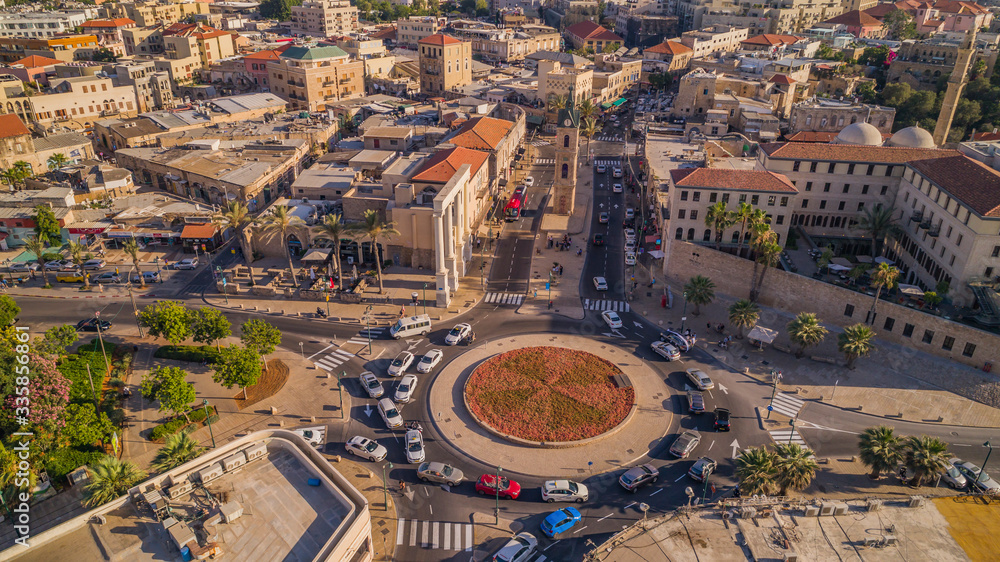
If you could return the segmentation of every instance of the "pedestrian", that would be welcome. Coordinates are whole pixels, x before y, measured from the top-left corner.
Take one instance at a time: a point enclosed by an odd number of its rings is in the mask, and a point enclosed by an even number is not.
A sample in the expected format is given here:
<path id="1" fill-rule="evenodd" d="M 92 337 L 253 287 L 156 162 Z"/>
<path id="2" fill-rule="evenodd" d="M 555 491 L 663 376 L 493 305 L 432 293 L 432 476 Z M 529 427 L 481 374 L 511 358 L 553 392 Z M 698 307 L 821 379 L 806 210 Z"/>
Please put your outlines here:
<path id="1" fill-rule="evenodd" d="M 535 288 L 533 295 L 534 298 L 537 298 L 538 294 L 537 288 L 536 290 Z"/>
<path id="2" fill-rule="evenodd" d="M 707 328 L 710 329 L 712 328 L 710 321 L 708 324 L 707 322 Z"/>

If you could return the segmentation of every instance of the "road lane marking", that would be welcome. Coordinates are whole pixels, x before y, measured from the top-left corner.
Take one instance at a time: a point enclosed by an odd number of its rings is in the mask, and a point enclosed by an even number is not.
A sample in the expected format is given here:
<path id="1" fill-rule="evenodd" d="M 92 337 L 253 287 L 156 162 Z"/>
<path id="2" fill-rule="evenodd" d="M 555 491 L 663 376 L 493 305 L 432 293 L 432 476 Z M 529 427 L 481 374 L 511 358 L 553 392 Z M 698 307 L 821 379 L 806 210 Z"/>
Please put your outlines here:
<path id="1" fill-rule="evenodd" d="M 451 524 L 445 523 L 443 526 L 443 530 L 442 545 L 444 550 L 450 550 L 450 538 Z"/>
<path id="2" fill-rule="evenodd" d="M 583 526 L 585 527 L 582 527 L 573 532 L 573 534 L 576 534 L 582 531 L 587 528 L 587 526 Z"/>
<path id="3" fill-rule="evenodd" d="M 413 548 L 416 544 L 416 540 L 418 524 L 418 520 L 411 520 L 411 525 L 409 546 Z"/>
<path id="4" fill-rule="evenodd" d="M 659 493 L 663 491 L 663 488 L 660 488 L 650 494 L 650 497 L 654 496 Z"/>
<path id="5" fill-rule="evenodd" d="M 678 482 L 683 479 L 686 475 L 683 475 L 683 474 L 673 482 Z"/>
<path id="6" fill-rule="evenodd" d="M 310 356 L 307 360 L 310 360 L 317 355 L 321 354 L 322 353 L 328 349 L 334 346 L 335 345 L 331 343 L 319 351 Z"/>
<path id="7" fill-rule="evenodd" d="M 553 542 L 545 548 L 544 547 L 543 551 L 546 551 L 557 543 L 559 541 L 554 541 L 556 542 Z"/>
<path id="8" fill-rule="evenodd" d="M 613 514 L 614 513 L 609 513 L 609 514 L 599 519 L 598 518 L 598 522 L 602 521 L 612 516 Z"/>
<path id="9" fill-rule="evenodd" d="M 429 505 L 430 514 L 433 515 L 433 505 Z"/>
<path id="10" fill-rule="evenodd" d="M 438 544 L 437 542 L 439 522 L 435 521 L 433 524 L 432 537 L 431 535 L 430 548 L 433 549 L 437 549 Z"/>
<path id="11" fill-rule="evenodd" d="M 397 540 L 396 544 L 400 546 L 403 542 L 403 539 L 405 527 L 405 519 L 400 518 L 397 525 Z"/>
<path id="12" fill-rule="evenodd" d="M 429 525 L 422 525 L 421 543 L 421 547 L 425 547 L 428 543 Z"/>
<path id="13" fill-rule="evenodd" d="M 713 439 L 710 444 L 708 450 L 709 452 L 711 449 L 714 445 L 715 441 Z"/>
<path id="14" fill-rule="evenodd" d="M 634 505 L 638 502 L 633 502 L 625 506 L 623 509 L 627 509 L 633 505 Z"/>
<path id="15" fill-rule="evenodd" d="M 473 525 L 468 525 L 466 528 L 466 544 L 468 545 L 465 550 L 467 552 L 472 550 L 473 540 Z"/>

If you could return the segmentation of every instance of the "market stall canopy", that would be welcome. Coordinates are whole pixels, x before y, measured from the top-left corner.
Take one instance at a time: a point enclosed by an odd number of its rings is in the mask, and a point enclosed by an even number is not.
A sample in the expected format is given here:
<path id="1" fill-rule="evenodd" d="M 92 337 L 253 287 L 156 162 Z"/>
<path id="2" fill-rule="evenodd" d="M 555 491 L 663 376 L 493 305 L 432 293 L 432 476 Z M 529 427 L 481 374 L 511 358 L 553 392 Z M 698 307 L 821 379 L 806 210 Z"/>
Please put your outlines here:
<path id="1" fill-rule="evenodd" d="M 326 248 L 314 248 L 305 253 L 299 261 L 306 262 L 324 262 L 329 256 L 332 249 Z"/>
<path id="2" fill-rule="evenodd" d="M 905 284 L 899 284 L 898 287 L 899 291 L 907 295 L 918 297 L 922 297 L 924 295 L 924 291 L 917 286 Z"/>
<path id="3" fill-rule="evenodd" d="M 853 264 L 845 258 L 841 257 L 835 257 L 830 260 L 830 263 L 843 266 L 849 269 L 853 268 Z"/>
<path id="4" fill-rule="evenodd" d="M 836 264 L 830 264 L 827 268 L 831 271 L 838 272 L 842 272 L 849 271 L 854 268 L 847 266 Z"/>
<path id="5" fill-rule="evenodd" d="M 647 253 L 653 258 L 656 259 L 662 259 L 664 256 L 664 252 L 660 250 L 652 250 Z"/>
<path id="6" fill-rule="evenodd" d="M 880 256 L 875 258 L 875 262 L 880 264 L 884 263 L 889 265 L 893 265 L 895 263 L 893 260 L 883 257 Z"/>
<path id="7" fill-rule="evenodd" d="M 757 325 L 748 333 L 747 338 L 770 344 L 774 341 L 778 334 L 777 330 L 775 330 Z"/>
<path id="8" fill-rule="evenodd" d="M 856 259 L 859 263 L 869 264 L 873 261 L 871 256 L 867 255 L 858 255 L 857 254 Z"/>

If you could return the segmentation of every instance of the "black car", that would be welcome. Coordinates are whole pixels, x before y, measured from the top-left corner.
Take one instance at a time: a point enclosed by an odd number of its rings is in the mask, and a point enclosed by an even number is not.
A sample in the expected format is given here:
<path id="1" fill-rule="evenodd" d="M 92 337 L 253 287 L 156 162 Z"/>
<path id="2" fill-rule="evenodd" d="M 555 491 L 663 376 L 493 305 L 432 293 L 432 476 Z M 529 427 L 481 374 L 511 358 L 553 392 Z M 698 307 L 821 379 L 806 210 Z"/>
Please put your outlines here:
<path id="1" fill-rule="evenodd" d="M 714 411 L 714 429 L 717 431 L 730 431 L 730 410 L 723 408 L 716 408 Z"/>
<path id="2" fill-rule="evenodd" d="M 699 414 L 704 413 L 705 407 L 704 396 L 702 392 L 692 390 L 687 392 L 689 414 Z M 718 414 L 718 410 L 716 410 L 716 414 Z"/>
<path id="3" fill-rule="evenodd" d="M 97 318 L 88 318 L 90 319 L 81 320 L 76 326 L 76 331 L 93 332 L 98 331 Z M 111 322 L 104 320 L 100 320 L 100 331 L 106 331 L 111 328 L 112 324 Z"/>
<path id="4" fill-rule="evenodd" d="M 599 246 L 604 245 L 604 236 L 601 234 L 595 234 L 593 237 L 593 243 L 595 246 Z"/>
<path id="5" fill-rule="evenodd" d="M 630 469 L 621 475 L 619 479 L 619 483 L 625 490 L 633 493 L 643 486 L 656 483 L 659 473 L 657 468 L 650 464 L 644 464 Z"/>

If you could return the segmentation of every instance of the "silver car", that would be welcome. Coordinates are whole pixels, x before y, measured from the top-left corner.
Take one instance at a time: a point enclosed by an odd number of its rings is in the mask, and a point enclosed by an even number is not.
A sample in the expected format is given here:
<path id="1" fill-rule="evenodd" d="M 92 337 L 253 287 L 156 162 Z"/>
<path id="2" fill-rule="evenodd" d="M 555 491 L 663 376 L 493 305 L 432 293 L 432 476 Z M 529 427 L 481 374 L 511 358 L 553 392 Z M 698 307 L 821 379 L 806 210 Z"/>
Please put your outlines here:
<path id="1" fill-rule="evenodd" d="M 699 433 L 694 431 L 684 431 L 674 442 L 668 451 L 673 455 L 679 458 L 687 458 L 700 442 L 701 438 Z"/>
<path id="2" fill-rule="evenodd" d="M 511 538 L 494 556 L 492 560 L 496 562 L 527 562 L 535 552 L 538 544 L 537 538 L 531 534 L 526 532 L 522 532 Z"/>
<path id="3" fill-rule="evenodd" d="M 548 503 L 559 502 L 572 502 L 581 503 L 585 501 L 589 498 L 589 491 L 586 485 L 568 480 L 552 480 L 544 482 L 541 488 L 542 499 Z"/>
<path id="4" fill-rule="evenodd" d="M 414 360 L 414 355 L 407 351 L 403 351 L 392 361 L 388 369 L 388 374 L 391 376 L 400 376 L 410 367 Z"/>
<path id="5" fill-rule="evenodd" d="M 361 373 L 360 380 L 362 386 L 371 398 L 380 398 L 384 393 L 384 389 L 381 383 L 377 378 L 375 374 L 369 371 Z"/>
<path id="6" fill-rule="evenodd" d="M 1000 484 L 978 466 L 971 462 L 965 462 L 959 459 L 953 459 L 954 466 L 959 470 L 969 483 L 971 491 L 978 491 L 991 493 L 1000 492 Z"/>
<path id="7" fill-rule="evenodd" d="M 436 349 L 432 349 L 423 356 L 417 366 L 417 371 L 420 373 L 428 373 L 439 363 L 440 363 L 443 357 L 443 351 Z"/>
<path id="8" fill-rule="evenodd" d="M 404 376 L 403 376 L 397 386 L 394 396 L 394 400 L 397 402 L 406 403 L 410 401 L 417 384 L 417 375 L 409 374 Z"/>
<path id="9" fill-rule="evenodd" d="M 709 376 L 699 369 L 693 368 L 686 370 L 687 376 L 691 383 L 699 390 L 704 391 L 714 389 L 715 385 Z"/>
<path id="10" fill-rule="evenodd" d="M 389 398 L 382 398 L 378 403 L 378 410 L 380 415 L 383 419 L 389 429 L 395 429 L 403 426 L 403 420 L 395 404 Z"/>
<path id="11" fill-rule="evenodd" d="M 345 444 L 345 448 L 352 454 L 361 457 L 366 458 L 370 461 L 377 462 L 384 460 L 387 455 L 387 449 L 375 441 L 361 436 L 354 436 Z"/>
<path id="12" fill-rule="evenodd" d="M 425 482 L 432 482 L 454 486 L 460 484 L 464 479 L 464 474 L 461 470 L 446 464 L 438 462 L 424 462 L 419 465 L 416 472 L 419 479 Z"/>
<path id="13" fill-rule="evenodd" d="M 419 429 L 411 429 L 406 432 L 404 441 L 405 445 L 407 462 L 412 463 L 422 463 L 425 459 L 425 454 L 422 433 Z"/>

